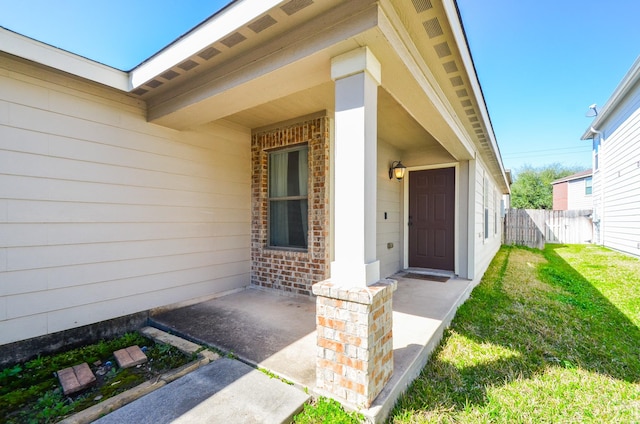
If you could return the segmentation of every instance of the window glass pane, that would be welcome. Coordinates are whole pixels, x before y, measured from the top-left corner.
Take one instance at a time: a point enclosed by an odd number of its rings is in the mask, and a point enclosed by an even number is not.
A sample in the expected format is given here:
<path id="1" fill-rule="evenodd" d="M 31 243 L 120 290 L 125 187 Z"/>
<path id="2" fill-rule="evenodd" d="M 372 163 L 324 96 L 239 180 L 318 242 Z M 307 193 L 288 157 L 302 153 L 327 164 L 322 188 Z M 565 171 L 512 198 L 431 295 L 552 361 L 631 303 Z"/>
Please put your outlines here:
<path id="1" fill-rule="evenodd" d="M 270 228 L 269 230 L 271 246 L 305 248 L 307 247 L 307 226 L 308 202 L 305 198 L 304 200 L 294 200 L 270 201 Z"/>
<path id="2" fill-rule="evenodd" d="M 308 147 L 292 151 L 274 152 L 269 155 L 269 194 L 270 198 L 297 196 L 307 196 L 308 162 Z"/>
<path id="3" fill-rule="evenodd" d="M 308 146 L 297 149 L 273 152 L 269 156 L 269 245 L 275 247 L 307 248 L 308 210 L 307 188 L 308 184 Z"/>
<path id="4" fill-rule="evenodd" d="M 585 179 L 585 194 L 588 195 L 592 194 L 592 177 L 589 177 Z"/>

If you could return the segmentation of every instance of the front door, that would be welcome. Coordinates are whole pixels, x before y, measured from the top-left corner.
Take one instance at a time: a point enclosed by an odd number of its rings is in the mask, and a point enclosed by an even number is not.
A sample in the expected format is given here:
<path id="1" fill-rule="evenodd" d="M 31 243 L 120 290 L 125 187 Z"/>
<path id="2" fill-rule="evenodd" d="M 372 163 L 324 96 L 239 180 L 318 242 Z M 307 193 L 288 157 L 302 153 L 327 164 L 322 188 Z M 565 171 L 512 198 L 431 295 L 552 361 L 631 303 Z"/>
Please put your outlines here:
<path id="1" fill-rule="evenodd" d="M 454 226 L 455 204 L 455 168 L 443 168 L 430 170 L 414 171 L 409 172 L 409 267 L 415 267 L 454 271 Z"/>

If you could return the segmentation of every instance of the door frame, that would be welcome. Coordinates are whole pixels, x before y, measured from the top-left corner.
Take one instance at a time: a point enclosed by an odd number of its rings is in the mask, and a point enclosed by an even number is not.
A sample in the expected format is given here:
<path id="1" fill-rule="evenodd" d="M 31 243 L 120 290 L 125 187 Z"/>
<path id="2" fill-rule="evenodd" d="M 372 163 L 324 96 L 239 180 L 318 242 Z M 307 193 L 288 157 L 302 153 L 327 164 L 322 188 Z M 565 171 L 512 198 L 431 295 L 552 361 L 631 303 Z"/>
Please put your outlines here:
<path id="1" fill-rule="evenodd" d="M 402 220 L 403 230 L 403 269 L 409 269 L 409 230 L 408 226 L 409 218 L 409 179 L 412 171 L 417 171 L 438 169 L 447 168 L 454 168 L 454 205 L 454 273 L 459 276 L 459 251 L 460 247 L 459 238 L 459 216 L 460 218 L 459 204 L 460 168 L 456 161 L 451 163 L 444 163 L 435 165 L 413 166 L 407 167 L 407 171 L 403 180 L 402 200 L 403 204 L 403 216 Z"/>

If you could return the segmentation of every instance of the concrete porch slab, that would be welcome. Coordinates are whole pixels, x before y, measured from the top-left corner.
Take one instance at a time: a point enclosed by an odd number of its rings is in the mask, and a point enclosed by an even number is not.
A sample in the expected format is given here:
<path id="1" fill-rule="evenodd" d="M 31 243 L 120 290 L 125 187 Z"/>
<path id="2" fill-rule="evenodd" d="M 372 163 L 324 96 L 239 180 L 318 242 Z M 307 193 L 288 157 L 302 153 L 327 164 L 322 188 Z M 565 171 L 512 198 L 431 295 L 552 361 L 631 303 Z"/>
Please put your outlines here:
<path id="1" fill-rule="evenodd" d="M 316 334 L 315 329 L 315 299 L 290 297 L 255 289 L 248 289 L 241 292 L 182 308 L 163 312 L 152 317 L 152 325 L 174 332 L 186 338 L 232 353 L 245 362 L 268 370 L 312 391 L 315 387 Z M 418 375 L 441 338 L 444 330 L 452 320 L 459 305 L 465 301 L 479 280 L 466 280 L 453 278 L 445 283 L 401 277 L 403 272 L 391 277 L 398 281 L 398 287 L 393 299 L 394 374 L 370 408 L 360 411 L 372 422 L 382 422 L 390 412 L 399 396 Z"/>

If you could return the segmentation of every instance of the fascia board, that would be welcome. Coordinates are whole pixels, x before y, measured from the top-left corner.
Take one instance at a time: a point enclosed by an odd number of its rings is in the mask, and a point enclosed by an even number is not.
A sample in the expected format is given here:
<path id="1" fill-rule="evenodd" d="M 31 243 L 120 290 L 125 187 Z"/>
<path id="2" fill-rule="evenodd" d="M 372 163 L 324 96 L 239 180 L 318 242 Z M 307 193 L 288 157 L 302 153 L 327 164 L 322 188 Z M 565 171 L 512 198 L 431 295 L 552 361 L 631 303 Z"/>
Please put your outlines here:
<path id="1" fill-rule="evenodd" d="M 160 74 L 190 57 L 208 46 L 213 42 L 219 40 L 265 13 L 279 4 L 282 0 L 241 0 L 233 3 L 211 18 L 131 71 L 130 75 L 131 87 L 134 89 Z"/>
<path id="2" fill-rule="evenodd" d="M 12 55 L 25 59 L 56 69 L 108 86 L 124 91 L 129 91 L 129 82 L 128 73 L 52 46 L 0 27 L 0 42 L 1 50 Z"/>
<path id="3" fill-rule="evenodd" d="M 615 109 L 625 96 L 630 92 L 633 87 L 640 79 L 640 55 L 635 61 L 631 68 L 623 78 L 603 107 L 581 138 L 581 140 L 586 140 L 592 138 L 595 134 L 594 129 L 598 129 Z"/>
<path id="4" fill-rule="evenodd" d="M 443 0 L 443 6 L 457 45 L 469 80 L 480 110 L 480 113 L 485 124 L 489 130 L 488 135 L 491 142 L 491 147 L 498 161 L 499 169 L 504 180 L 503 181 L 508 190 L 509 185 L 499 149 L 486 105 L 482 90 L 475 71 L 475 67 L 461 22 L 455 0 Z"/>

